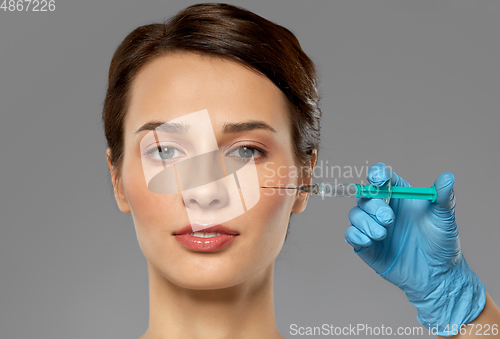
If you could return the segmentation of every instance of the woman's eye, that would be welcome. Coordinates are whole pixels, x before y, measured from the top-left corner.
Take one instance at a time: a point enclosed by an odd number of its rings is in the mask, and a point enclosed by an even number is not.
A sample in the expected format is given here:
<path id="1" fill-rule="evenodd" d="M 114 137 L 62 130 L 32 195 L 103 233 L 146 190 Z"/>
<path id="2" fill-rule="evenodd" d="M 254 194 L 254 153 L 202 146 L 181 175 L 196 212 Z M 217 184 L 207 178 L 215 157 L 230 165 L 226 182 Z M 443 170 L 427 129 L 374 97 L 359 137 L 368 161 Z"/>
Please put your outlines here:
<path id="1" fill-rule="evenodd" d="M 260 154 L 260 151 L 255 148 L 246 146 L 242 146 L 244 147 L 240 147 L 230 153 L 229 156 L 233 156 L 240 157 L 246 159 L 251 159 L 249 158 L 254 157 L 259 154 Z"/>
<path id="2" fill-rule="evenodd" d="M 182 152 L 175 148 L 171 147 L 160 147 L 152 150 L 148 152 L 150 155 L 159 160 L 169 160 L 180 157 L 184 155 Z"/>

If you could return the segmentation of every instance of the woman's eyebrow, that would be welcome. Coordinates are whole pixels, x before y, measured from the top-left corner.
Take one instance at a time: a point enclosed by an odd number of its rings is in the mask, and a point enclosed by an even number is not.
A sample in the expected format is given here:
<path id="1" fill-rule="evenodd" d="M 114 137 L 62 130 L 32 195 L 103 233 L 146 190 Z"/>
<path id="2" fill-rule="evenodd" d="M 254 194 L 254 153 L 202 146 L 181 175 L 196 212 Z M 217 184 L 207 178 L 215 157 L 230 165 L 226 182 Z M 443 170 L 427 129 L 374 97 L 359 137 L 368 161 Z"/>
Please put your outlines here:
<path id="1" fill-rule="evenodd" d="M 272 127 L 263 121 L 252 120 L 252 121 L 241 122 L 233 123 L 225 123 L 223 129 L 225 133 L 235 133 L 244 131 L 248 131 L 258 129 L 265 129 L 269 130 L 273 132 L 277 131 Z"/>
<path id="2" fill-rule="evenodd" d="M 263 121 L 252 120 L 250 121 L 241 122 L 233 123 L 225 123 L 222 130 L 226 133 L 236 133 L 240 132 L 253 130 L 258 129 L 266 129 L 276 133 L 276 130 L 268 124 Z M 145 130 L 155 130 L 157 129 L 169 133 L 187 133 L 189 126 L 182 123 L 167 123 L 160 121 L 152 121 L 144 124 L 134 133 L 137 134 Z"/>
<path id="3" fill-rule="evenodd" d="M 158 121 L 152 121 L 144 124 L 134 133 L 137 134 L 145 130 L 157 130 L 155 129 L 169 133 L 187 133 L 189 126 L 185 125 L 182 123 L 169 123 Z"/>

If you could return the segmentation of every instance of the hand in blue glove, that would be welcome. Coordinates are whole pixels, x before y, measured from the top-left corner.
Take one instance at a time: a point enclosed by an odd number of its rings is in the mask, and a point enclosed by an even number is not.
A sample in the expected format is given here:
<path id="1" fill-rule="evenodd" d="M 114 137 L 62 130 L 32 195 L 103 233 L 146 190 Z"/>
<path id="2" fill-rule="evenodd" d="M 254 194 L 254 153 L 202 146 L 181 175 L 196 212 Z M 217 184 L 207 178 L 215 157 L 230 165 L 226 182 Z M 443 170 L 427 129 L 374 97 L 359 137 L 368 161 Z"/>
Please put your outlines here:
<path id="1" fill-rule="evenodd" d="M 411 199 L 392 199 L 389 205 L 382 199 L 358 198 L 357 204 L 349 213 L 350 224 L 345 233 L 345 241 L 353 246 L 355 253 L 381 276 L 403 290 L 412 304 L 418 309 L 417 320 L 427 328 L 437 328 L 438 335 L 450 336 L 459 332 L 461 324 L 467 324 L 476 318 L 484 308 L 486 297 L 485 287 L 474 272 L 470 268 L 462 254 L 455 217 L 454 176 L 450 173 L 442 173 L 435 182 L 437 197 L 435 202 Z M 373 185 L 380 187 L 386 185 L 390 179 L 392 186 L 412 186 L 381 163 L 377 163 L 368 170 L 368 181 Z"/>

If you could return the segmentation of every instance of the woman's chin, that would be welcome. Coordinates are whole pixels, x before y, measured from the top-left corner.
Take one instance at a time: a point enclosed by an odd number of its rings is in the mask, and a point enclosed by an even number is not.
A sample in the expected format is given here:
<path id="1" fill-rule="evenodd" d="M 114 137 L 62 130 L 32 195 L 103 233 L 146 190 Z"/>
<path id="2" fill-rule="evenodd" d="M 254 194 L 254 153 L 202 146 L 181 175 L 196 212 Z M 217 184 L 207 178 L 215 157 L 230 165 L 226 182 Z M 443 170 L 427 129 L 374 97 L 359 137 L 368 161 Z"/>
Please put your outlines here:
<path id="1" fill-rule="evenodd" d="M 180 274 L 176 276 L 175 280 L 171 280 L 171 282 L 182 288 L 186 289 L 197 290 L 213 290 L 230 288 L 239 284 L 243 281 L 238 279 L 234 276 L 230 276 L 226 273 L 220 272 L 207 272 L 207 274 L 195 274 L 191 273 Z"/>
<path id="2" fill-rule="evenodd" d="M 210 290 L 231 288 L 243 284 L 250 279 L 255 280 L 265 279 L 266 274 L 272 274 L 272 271 L 264 270 L 256 276 L 255 273 L 261 270 L 263 267 L 254 267 L 246 265 L 244 261 L 234 262 L 227 261 L 223 262 L 207 264 L 202 265 L 200 262 L 193 263 L 186 260 L 183 264 L 175 267 L 170 266 L 160 270 L 154 270 L 158 272 L 163 271 L 163 277 L 170 282 L 181 288 L 196 290 Z"/>

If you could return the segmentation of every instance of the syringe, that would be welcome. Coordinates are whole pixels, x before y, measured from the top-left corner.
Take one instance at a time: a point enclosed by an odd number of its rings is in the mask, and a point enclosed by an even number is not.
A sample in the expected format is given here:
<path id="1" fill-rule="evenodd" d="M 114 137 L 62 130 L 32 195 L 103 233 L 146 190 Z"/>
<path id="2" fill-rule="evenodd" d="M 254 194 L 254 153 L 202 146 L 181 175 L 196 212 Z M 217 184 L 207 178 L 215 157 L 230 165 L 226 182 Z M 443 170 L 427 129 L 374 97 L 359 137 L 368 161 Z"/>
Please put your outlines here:
<path id="1" fill-rule="evenodd" d="M 294 189 L 309 193 L 317 194 L 323 198 L 328 197 L 355 197 L 391 199 L 418 199 L 429 200 L 433 203 L 436 199 L 437 195 L 435 185 L 429 188 L 417 187 L 403 187 L 387 185 L 382 187 L 378 187 L 373 185 L 362 185 L 355 183 L 342 183 L 325 182 L 311 185 L 304 185 L 297 187 L 262 187 L 262 188 L 285 189 Z"/>

